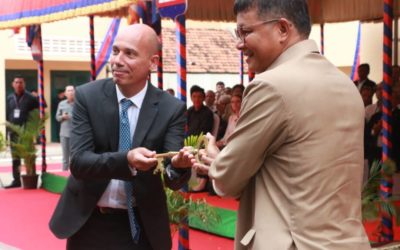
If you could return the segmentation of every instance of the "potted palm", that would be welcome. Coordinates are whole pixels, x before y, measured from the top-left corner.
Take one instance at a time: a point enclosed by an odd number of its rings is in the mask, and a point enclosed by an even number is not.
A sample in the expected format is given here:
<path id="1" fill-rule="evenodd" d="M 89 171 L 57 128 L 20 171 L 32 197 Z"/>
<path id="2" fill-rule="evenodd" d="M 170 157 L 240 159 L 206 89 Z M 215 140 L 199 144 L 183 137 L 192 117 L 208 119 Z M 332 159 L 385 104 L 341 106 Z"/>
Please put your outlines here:
<path id="1" fill-rule="evenodd" d="M 37 188 L 38 176 L 36 172 L 36 152 L 35 141 L 38 136 L 40 132 L 44 127 L 45 119 L 41 119 L 39 115 L 39 110 L 35 109 L 29 113 L 27 121 L 24 125 L 18 125 L 6 122 L 6 126 L 13 132 L 17 135 L 17 139 L 15 142 L 11 142 L 11 146 L 14 148 L 14 152 L 16 156 L 20 157 L 23 161 L 26 172 L 25 175 L 21 175 L 21 179 L 22 183 L 24 189 L 33 189 Z"/>
<path id="2" fill-rule="evenodd" d="M 215 225 L 221 222 L 221 219 L 215 208 L 207 204 L 206 200 L 204 199 L 193 200 L 188 193 L 180 191 L 174 191 L 168 188 L 164 185 L 166 195 L 169 218 L 171 225 L 171 233 L 173 234 L 179 230 L 187 227 L 189 217 L 197 219 L 206 227 Z M 202 148 L 206 147 L 207 143 L 205 136 L 201 133 L 200 135 L 192 135 L 184 139 L 184 145 L 189 146 L 193 148 L 193 152 L 196 156 L 197 160 L 199 160 L 197 152 Z M 158 164 L 154 172 L 154 174 L 165 171 L 163 162 L 165 158 L 171 158 L 179 152 L 166 152 L 168 153 L 157 154 Z M 164 184 L 163 175 L 161 175 L 163 182 Z"/>
<path id="3" fill-rule="evenodd" d="M 369 173 L 369 177 L 363 187 L 362 194 L 362 213 L 363 221 L 375 221 L 380 218 L 384 213 L 395 219 L 396 226 L 400 224 L 400 217 L 396 215 L 400 212 L 398 207 L 396 207 L 394 203 L 397 199 L 394 197 L 382 198 L 380 190 L 380 186 L 382 181 L 388 178 L 392 178 L 396 170 L 396 164 L 390 159 L 383 162 L 381 161 L 375 161 L 372 165 Z M 378 236 L 378 241 L 379 241 L 382 234 L 382 226 L 378 226 L 372 235 Z M 383 245 L 387 243 L 387 242 L 371 242 L 372 247 L 378 247 Z M 400 249 L 399 244 L 394 244 L 391 249 Z"/>

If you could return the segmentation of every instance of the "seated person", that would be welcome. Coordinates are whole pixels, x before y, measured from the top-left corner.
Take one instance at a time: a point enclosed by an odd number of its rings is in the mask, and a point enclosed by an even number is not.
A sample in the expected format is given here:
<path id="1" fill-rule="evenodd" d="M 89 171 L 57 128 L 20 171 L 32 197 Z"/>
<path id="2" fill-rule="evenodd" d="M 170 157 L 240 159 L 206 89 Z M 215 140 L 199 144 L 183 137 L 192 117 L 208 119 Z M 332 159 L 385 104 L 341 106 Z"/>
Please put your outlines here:
<path id="1" fill-rule="evenodd" d="M 224 147 L 226 144 L 229 138 L 233 132 L 236 126 L 236 124 L 239 118 L 241 105 L 242 100 L 242 96 L 240 95 L 233 95 L 231 98 L 231 104 L 230 102 L 232 114 L 229 117 L 227 128 L 223 137 L 221 140 L 217 141 L 217 145 L 220 149 Z"/>

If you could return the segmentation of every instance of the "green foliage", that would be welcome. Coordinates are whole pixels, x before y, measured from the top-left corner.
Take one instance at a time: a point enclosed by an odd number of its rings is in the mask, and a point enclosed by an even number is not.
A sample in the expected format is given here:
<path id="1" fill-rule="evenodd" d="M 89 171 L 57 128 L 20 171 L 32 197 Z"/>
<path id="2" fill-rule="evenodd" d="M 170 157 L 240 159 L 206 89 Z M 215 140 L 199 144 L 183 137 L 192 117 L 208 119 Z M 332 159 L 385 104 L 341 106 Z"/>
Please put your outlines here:
<path id="1" fill-rule="evenodd" d="M 184 142 L 184 146 L 190 146 L 197 150 L 201 149 L 202 146 L 204 146 L 205 136 L 203 133 L 198 134 L 200 135 L 191 135 L 185 138 Z"/>
<path id="2" fill-rule="evenodd" d="M 15 156 L 17 156 L 23 159 L 26 170 L 27 175 L 36 175 L 36 167 L 35 163 L 36 157 L 36 152 L 35 141 L 40 133 L 41 129 L 44 128 L 46 116 L 45 119 L 40 119 L 39 112 L 40 110 L 36 109 L 30 112 L 26 123 L 22 126 L 6 122 L 6 126 L 11 130 L 18 136 L 16 142 L 11 142 L 11 146 L 13 147 Z"/>
<path id="3" fill-rule="evenodd" d="M 206 203 L 205 199 L 200 199 L 195 201 L 185 193 L 178 191 L 174 191 L 169 189 L 165 187 L 165 191 L 167 198 L 167 205 L 169 213 L 169 217 L 170 221 L 174 226 L 172 229 L 173 233 L 181 227 L 183 222 L 190 217 L 193 218 L 193 217 L 197 218 L 204 223 L 205 226 L 208 227 L 220 223 L 221 219 L 218 214 L 215 208 L 212 207 Z M 187 146 L 192 146 L 195 150 L 199 150 L 202 146 L 206 137 L 202 134 L 198 136 L 192 135 L 185 138 L 184 145 Z"/>
<path id="4" fill-rule="evenodd" d="M 183 222 L 190 217 L 194 217 L 197 218 L 207 227 L 220 223 L 221 219 L 217 213 L 216 209 L 212 207 L 206 203 L 205 199 L 200 199 L 195 201 L 190 197 L 184 197 L 188 194 L 183 193 L 179 191 L 173 191 L 167 188 L 165 190 L 167 198 L 167 207 L 168 207 L 170 223 L 174 225 L 173 229 L 173 233 L 181 227 Z"/>
<path id="5" fill-rule="evenodd" d="M 0 134 L 0 152 L 5 151 L 6 149 L 6 141 L 5 137 L 1 131 Z"/>
<path id="6" fill-rule="evenodd" d="M 393 199 L 391 198 L 385 199 L 380 196 L 380 184 L 383 178 L 387 178 L 392 176 L 396 170 L 395 164 L 392 160 L 388 160 L 383 163 L 376 161 L 371 166 L 369 178 L 365 184 L 362 191 L 362 212 L 363 220 L 374 220 L 378 218 L 380 211 L 384 211 L 393 216 L 397 214 L 396 208 L 393 203 Z M 397 225 L 400 222 L 398 218 Z"/>

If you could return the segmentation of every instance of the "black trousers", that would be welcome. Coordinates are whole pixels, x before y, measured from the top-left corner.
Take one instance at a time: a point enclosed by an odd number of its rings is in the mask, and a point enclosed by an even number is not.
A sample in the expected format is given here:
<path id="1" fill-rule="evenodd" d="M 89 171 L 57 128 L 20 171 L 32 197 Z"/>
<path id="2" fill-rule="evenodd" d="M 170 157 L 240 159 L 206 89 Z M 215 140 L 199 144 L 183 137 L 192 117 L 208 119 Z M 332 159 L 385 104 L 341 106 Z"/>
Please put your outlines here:
<path id="1" fill-rule="evenodd" d="M 141 229 L 140 232 L 140 236 L 138 244 L 134 244 L 130 231 L 129 219 L 127 213 L 119 214 L 103 214 L 97 209 L 96 209 L 83 227 L 75 234 L 71 237 L 67 239 L 67 250 L 150 250 L 152 249 L 145 233 L 141 222 L 138 213 L 136 213 L 136 218 L 137 218 Z"/>
<path id="2" fill-rule="evenodd" d="M 20 173 L 21 159 L 15 155 L 15 150 L 13 146 L 11 146 L 10 149 L 11 149 L 12 161 L 12 166 L 13 182 L 16 183 L 21 183 L 20 177 Z M 10 138 L 11 142 L 16 142 L 18 138 L 14 133 L 10 133 Z"/>

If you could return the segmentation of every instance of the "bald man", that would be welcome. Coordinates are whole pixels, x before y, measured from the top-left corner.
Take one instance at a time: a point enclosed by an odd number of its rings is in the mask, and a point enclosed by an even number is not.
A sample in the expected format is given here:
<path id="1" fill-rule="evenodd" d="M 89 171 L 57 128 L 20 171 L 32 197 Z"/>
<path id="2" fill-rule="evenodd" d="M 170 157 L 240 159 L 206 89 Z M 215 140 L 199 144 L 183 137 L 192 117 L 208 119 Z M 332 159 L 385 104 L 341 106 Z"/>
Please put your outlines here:
<path id="1" fill-rule="evenodd" d="M 160 174 L 153 174 L 153 170 L 157 163 L 156 153 L 179 150 L 183 147 L 185 118 L 185 105 L 177 99 L 147 83 L 148 75 L 157 62 L 159 44 L 157 36 L 153 30 L 146 25 L 136 24 L 120 30 L 114 42 L 110 61 L 112 70 L 113 78 L 95 81 L 81 86 L 76 89 L 71 135 L 71 175 L 50 222 L 51 231 L 59 238 L 67 238 L 67 249 L 166 249 L 171 250 L 171 242 L 166 199 Z M 193 156 L 183 149 L 178 155 L 165 163 L 164 183 L 170 188 L 179 189 L 190 178 L 190 161 Z M 130 210 L 128 206 L 133 206 L 133 216 Z M 125 106 L 126 101 L 131 105 Z M 132 189 L 127 188 L 128 183 Z"/>

